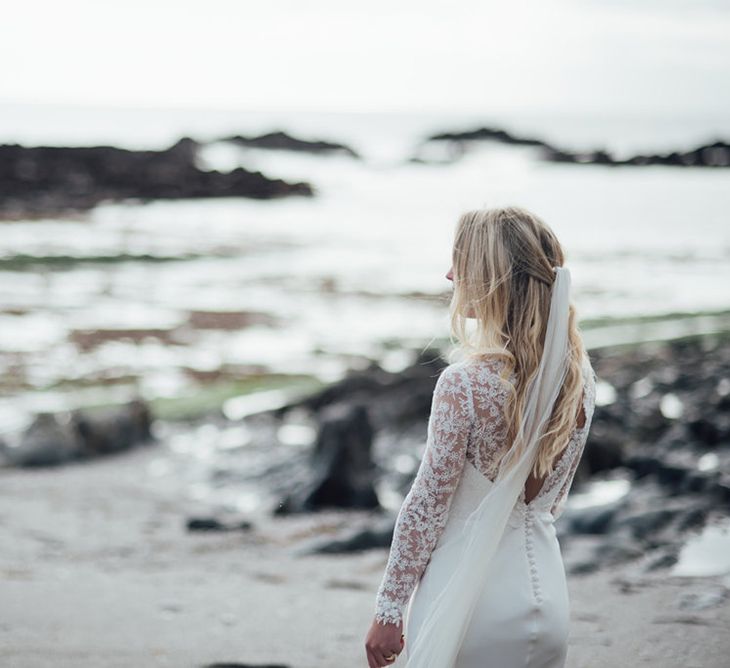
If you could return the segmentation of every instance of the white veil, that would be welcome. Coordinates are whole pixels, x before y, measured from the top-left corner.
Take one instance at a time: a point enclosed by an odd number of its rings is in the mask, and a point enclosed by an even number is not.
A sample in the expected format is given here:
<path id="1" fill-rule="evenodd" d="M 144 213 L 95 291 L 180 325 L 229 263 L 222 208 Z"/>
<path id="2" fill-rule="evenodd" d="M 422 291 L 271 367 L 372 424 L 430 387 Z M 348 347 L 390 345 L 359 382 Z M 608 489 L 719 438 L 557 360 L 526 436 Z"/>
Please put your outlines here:
<path id="1" fill-rule="evenodd" d="M 415 639 L 407 639 L 407 666 L 411 668 L 452 668 L 479 597 L 489 577 L 490 563 L 503 534 L 509 517 L 520 495 L 534 462 L 539 437 L 544 431 L 567 372 L 568 360 L 568 321 L 571 278 L 569 270 L 564 267 L 554 267 L 555 273 L 543 352 L 537 373 L 527 391 L 525 409 L 516 440 L 523 439 L 525 446 L 516 461 L 514 447 L 502 460 L 495 482 L 467 520 L 460 536 L 455 539 L 460 545 L 460 554 L 448 583 L 432 603 Z"/>

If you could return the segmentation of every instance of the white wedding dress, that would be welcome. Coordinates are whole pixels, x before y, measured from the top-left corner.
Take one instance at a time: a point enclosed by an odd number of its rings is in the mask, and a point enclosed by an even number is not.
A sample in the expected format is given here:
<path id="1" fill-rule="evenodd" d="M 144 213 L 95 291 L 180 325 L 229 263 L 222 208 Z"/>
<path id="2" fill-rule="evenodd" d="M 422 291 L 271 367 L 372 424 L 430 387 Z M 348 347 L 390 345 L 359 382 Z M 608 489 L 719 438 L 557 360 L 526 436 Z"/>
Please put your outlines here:
<path id="1" fill-rule="evenodd" d="M 426 449 L 418 472 L 398 515 L 386 570 L 377 594 L 375 618 L 382 623 L 404 621 L 405 648 L 395 665 L 408 657 L 408 646 L 415 641 L 430 605 L 446 585 L 458 556 L 458 536 L 467 518 L 493 484 L 501 457 L 509 450 L 502 408 L 509 394 L 499 377 L 504 361 L 494 358 L 487 360 L 467 360 L 451 364 L 442 371 L 434 391 Z M 460 646 L 454 668 L 562 668 L 566 662 L 570 611 L 565 571 L 553 521 L 561 514 L 585 445 L 595 405 L 595 375 L 587 357 L 583 357 L 583 426 L 574 426 L 569 442 L 535 496 L 528 502 L 523 488 L 490 564 L 490 576 L 481 595 Z"/>

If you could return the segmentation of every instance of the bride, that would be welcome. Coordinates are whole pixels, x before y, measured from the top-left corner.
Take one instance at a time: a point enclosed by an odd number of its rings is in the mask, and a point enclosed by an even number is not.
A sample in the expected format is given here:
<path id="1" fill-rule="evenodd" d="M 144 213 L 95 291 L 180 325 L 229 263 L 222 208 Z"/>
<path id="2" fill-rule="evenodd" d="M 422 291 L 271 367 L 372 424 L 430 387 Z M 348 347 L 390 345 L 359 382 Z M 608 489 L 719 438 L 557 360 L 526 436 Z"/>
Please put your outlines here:
<path id="1" fill-rule="evenodd" d="M 561 245 L 552 230 L 539 217 L 519 206 L 468 211 L 458 219 L 448 278 L 454 287 L 450 308 L 452 336 L 457 338 L 461 360 L 449 364 L 438 377 L 432 399 L 425 450 L 419 470 L 398 514 L 386 569 L 377 594 L 374 619 L 364 645 L 370 668 L 392 665 L 402 653 L 403 664 L 412 668 L 562 668 L 567 654 L 570 609 L 565 571 L 553 521 L 562 513 L 587 438 L 595 403 L 595 377 L 582 340 L 570 294 L 571 278 Z"/>

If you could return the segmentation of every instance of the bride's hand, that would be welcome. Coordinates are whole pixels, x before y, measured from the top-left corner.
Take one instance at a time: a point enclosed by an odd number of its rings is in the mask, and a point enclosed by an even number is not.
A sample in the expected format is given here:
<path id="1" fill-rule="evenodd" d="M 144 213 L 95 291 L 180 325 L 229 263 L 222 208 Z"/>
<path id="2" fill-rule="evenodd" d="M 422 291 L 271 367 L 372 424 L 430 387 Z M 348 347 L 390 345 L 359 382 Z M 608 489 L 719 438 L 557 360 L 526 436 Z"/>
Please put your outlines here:
<path id="1" fill-rule="evenodd" d="M 403 649 L 404 645 L 403 632 L 403 626 L 402 622 L 395 624 L 390 623 L 382 624 L 374 620 L 366 637 L 365 645 L 369 668 L 381 668 L 394 664 L 395 658 L 388 660 L 388 657 L 399 655 Z"/>

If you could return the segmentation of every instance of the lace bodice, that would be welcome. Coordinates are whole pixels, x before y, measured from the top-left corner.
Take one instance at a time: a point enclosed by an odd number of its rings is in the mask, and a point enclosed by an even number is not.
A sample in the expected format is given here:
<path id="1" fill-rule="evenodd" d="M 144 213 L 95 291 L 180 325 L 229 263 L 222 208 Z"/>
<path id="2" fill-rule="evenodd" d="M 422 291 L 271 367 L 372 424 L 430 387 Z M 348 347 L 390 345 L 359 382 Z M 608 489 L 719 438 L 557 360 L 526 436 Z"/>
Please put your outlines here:
<path id="1" fill-rule="evenodd" d="M 507 426 L 502 410 L 509 393 L 499 374 L 505 361 L 495 358 L 488 360 L 467 360 L 451 364 L 444 369 L 438 379 L 433 394 L 425 450 L 419 470 L 398 514 L 386 569 L 376 597 L 376 620 L 382 623 L 402 622 L 404 610 L 446 526 L 452 499 L 460 483 L 465 466 L 469 466 L 491 481 L 495 479 L 501 457 L 508 451 Z M 583 368 L 584 378 L 583 408 L 585 417 L 584 426 L 574 428 L 566 447 L 543 482 L 539 493 L 526 505 L 524 488 L 514 510 L 518 516 L 528 509 L 547 510 L 555 519 L 561 514 L 585 445 L 595 405 L 595 375 L 588 359 L 584 358 Z"/>

